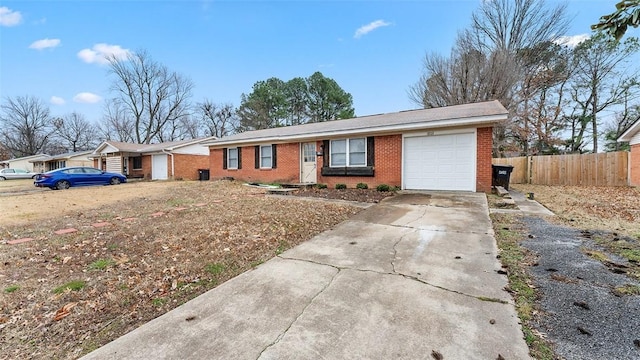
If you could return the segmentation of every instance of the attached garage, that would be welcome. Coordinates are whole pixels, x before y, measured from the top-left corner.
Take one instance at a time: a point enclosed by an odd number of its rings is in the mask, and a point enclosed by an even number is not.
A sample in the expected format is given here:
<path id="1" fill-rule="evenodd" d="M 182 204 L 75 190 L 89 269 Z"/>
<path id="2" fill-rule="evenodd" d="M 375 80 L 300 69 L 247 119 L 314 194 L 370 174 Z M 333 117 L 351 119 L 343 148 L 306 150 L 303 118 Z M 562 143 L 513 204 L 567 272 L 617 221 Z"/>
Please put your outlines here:
<path id="1" fill-rule="evenodd" d="M 476 191 L 476 141 L 477 137 L 475 129 L 468 129 L 464 132 L 454 133 L 442 133 L 434 132 L 427 134 L 405 135 L 403 142 L 403 188 L 413 190 L 451 190 Z"/>

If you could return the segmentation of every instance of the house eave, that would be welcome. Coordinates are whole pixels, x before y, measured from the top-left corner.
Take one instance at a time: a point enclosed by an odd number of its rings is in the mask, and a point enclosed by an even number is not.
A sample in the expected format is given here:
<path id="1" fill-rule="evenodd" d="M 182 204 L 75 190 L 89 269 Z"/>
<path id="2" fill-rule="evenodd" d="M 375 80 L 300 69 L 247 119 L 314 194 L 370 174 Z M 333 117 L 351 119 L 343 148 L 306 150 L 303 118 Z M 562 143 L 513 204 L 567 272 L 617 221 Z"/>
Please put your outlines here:
<path id="1" fill-rule="evenodd" d="M 629 142 L 638 131 L 640 131 L 640 120 L 638 120 L 617 139 L 617 142 Z"/>
<path id="2" fill-rule="evenodd" d="M 507 119 L 506 114 L 472 117 L 461 119 L 447 119 L 418 123 L 351 129 L 347 129 L 321 132 L 306 134 L 299 134 L 284 136 L 276 136 L 252 138 L 226 141 L 223 139 L 212 142 L 208 142 L 201 144 L 212 148 L 217 148 L 230 145 L 249 145 L 261 143 L 272 143 L 301 142 L 312 140 L 361 135 L 368 135 L 372 136 L 422 130 L 431 130 L 444 128 L 461 127 L 479 127 L 491 125 Z"/>

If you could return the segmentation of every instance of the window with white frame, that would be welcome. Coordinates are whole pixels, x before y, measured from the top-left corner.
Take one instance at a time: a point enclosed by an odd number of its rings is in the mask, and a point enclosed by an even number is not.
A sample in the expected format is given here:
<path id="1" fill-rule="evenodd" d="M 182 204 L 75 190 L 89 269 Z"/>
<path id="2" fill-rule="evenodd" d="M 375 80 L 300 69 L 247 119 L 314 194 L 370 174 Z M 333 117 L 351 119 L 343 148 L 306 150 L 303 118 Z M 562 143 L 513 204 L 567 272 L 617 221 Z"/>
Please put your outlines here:
<path id="1" fill-rule="evenodd" d="M 261 145 L 260 148 L 260 168 L 272 168 L 273 161 L 272 150 L 272 145 Z"/>
<path id="2" fill-rule="evenodd" d="M 238 169 L 238 148 L 231 148 L 227 149 L 227 168 L 230 169 Z"/>
<path id="3" fill-rule="evenodd" d="M 366 166 L 366 138 L 355 138 L 351 139 L 330 140 L 330 167 L 349 167 Z"/>

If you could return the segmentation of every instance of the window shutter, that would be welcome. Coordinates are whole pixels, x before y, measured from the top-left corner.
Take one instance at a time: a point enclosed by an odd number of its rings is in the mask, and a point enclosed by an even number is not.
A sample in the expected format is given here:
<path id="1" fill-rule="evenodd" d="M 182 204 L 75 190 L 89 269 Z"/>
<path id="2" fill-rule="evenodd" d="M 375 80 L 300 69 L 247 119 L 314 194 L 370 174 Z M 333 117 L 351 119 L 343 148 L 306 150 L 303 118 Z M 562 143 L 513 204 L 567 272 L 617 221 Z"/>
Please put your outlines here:
<path id="1" fill-rule="evenodd" d="M 374 136 L 371 137 L 367 137 L 367 166 L 374 166 L 375 152 Z"/>
<path id="2" fill-rule="evenodd" d="M 227 169 L 227 154 L 228 156 L 227 148 L 224 148 L 222 149 L 223 153 L 223 161 L 222 167 L 223 169 Z"/>
<path id="3" fill-rule="evenodd" d="M 242 151 L 240 150 L 243 148 L 239 147 L 238 146 L 237 151 L 238 164 L 237 168 L 240 169 L 241 169 L 241 155 Z"/>
<path id="4" fill-rule="evenodd" d="M 323 146 L 322 144 L 323 150 L 323 163 L 322 167 L 328 168 L 330 166 L 329 151 L 329 147 L 330 145 L 329 140 L 323 140 Z"/>
<path id="5" fill-rule="evenodd" d="M 276 144 L 273 144 L 272 147 L 272 167 L 274 170 L 277 166 L 277 155 Z"/>
<path id="6" fill-rule="evenodd" d="M 261 146 L 257 145 L 255 147 L 255 169 L 259 169 L 260 167 L 260 147 Z"/>

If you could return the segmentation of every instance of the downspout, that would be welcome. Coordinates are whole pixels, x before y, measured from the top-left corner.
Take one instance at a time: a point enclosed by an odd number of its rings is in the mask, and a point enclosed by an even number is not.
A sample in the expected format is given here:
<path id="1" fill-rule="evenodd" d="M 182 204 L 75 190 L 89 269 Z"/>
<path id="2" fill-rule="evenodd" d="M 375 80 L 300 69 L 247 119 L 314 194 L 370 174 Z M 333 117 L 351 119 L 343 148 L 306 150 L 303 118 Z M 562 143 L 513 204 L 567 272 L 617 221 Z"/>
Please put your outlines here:
<path id="1" fill-rule="evenodd" d="M 171 158 L 171 179 L 174 180 L 175 180 L 174 163 L 174 154 L 173 154 L 170 152 L 168 152 L 164 149 L 162 149 L 162 152 L 169 155 Z"/>

